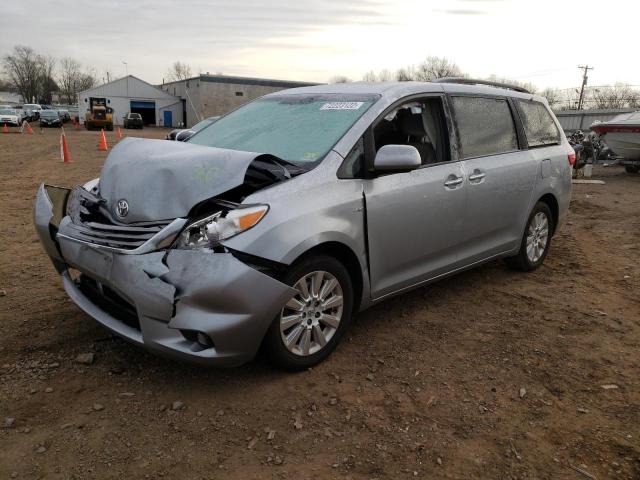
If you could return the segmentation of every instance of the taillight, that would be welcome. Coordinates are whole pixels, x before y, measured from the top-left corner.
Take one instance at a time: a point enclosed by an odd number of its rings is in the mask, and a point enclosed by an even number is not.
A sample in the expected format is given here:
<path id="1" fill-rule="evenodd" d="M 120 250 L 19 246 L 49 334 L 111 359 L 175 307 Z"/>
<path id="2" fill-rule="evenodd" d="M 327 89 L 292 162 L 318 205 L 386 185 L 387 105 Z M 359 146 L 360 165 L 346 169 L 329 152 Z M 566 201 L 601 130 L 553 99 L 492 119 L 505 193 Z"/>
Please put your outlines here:
<path id="1" fill-rule="evenodd" d="M 576 162 L 576 153 L 575 151 L 568 154 L 568 161 L 570 165 L 570 166 L 574 166 L 574 165 Z"/>

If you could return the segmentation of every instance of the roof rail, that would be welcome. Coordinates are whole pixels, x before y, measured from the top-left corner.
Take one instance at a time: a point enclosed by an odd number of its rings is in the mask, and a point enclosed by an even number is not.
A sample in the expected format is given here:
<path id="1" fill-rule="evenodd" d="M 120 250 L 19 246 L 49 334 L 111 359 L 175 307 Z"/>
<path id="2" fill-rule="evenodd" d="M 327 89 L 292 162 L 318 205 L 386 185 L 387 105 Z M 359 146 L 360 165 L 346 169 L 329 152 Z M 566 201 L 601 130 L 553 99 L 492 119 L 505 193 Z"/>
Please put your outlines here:
<path id="1" fill-rule="evenodd" d="M 505 83 L 490 81 L 489 80 L 473 79 L 462 77 L 445 77 L 441 78 L 432 80 L 432 83 L 451 83 L 469 85 L 484 85 L 508 89 L 523 93 L 529 94 L 533 93 L 528 90 L 522 87 Z"/>

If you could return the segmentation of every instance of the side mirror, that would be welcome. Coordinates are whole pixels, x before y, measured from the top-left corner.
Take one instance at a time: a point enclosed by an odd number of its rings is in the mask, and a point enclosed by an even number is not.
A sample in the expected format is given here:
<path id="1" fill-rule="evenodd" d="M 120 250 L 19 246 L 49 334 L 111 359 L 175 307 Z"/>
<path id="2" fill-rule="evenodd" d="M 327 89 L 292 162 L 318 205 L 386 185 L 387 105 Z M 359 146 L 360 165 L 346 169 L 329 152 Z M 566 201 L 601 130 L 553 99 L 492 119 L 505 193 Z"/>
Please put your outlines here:
<path id="1" fill-rule="evenodd" d="M 374 170 L 379 171 L 409 171 L 419 167 L 421 164 L 421 158 L 419 152 L 415 147 L 408 145 L 385 145 L 377 151 L 374 161 Z"/>
<path id="2" fill-rule="evenodd" d="M 177 133 L 176 136 L 175 140 L 178 141 L 183 142 L 187 140 L 196 133 L 192 129 L 188 129 Z"/>

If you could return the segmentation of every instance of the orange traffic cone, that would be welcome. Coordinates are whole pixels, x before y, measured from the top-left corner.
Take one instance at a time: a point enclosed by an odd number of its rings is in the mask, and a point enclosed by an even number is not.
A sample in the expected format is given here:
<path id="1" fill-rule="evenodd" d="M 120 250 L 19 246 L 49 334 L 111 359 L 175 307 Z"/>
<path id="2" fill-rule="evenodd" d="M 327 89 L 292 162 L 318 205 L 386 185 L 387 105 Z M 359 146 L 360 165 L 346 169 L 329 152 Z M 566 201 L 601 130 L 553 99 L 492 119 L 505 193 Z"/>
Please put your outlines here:
<path id="1" fill-rule="evenodd" d="M 80 130 L 81 128 L 80 122 L 79 121 L 74 123 L 74 126 L 76 130 Z"/>
<path id="2" fill-rule="evenodd" d="M 117 127 L 116 134 L 116 138 L 121 139 L 122 137 L 122 133 L 119 127 Z"/>
<path id="3" fill-rule="evenodd" d="M 60 140 L 60 150 L 61 160 L 65 163 L 71 163 L 71 159 L 69 153 L 65 133 L 63 128 L 61 133 Z"/>
<path id="4" fill-rule="evenodd" d="M 29 122 L 25 122 L 26 124 L 26 133 L 30 135 L 33 135 L 33 130 Z"/>
<path id="5" fill-rule="evenodd" d="M 101 129 L 101 135 L 100 142 L 98 146 L 99 150 L 102 151 L 106 151 L 109 149 L 108 148 L 104 131 L 104 129 Z"/>
<path id="6" fill-rule="evenodd" d="M 4 124 L 3 125 L 2 133 L 8 133 L 9 131 L 7 126 L 6 123 Z"/>

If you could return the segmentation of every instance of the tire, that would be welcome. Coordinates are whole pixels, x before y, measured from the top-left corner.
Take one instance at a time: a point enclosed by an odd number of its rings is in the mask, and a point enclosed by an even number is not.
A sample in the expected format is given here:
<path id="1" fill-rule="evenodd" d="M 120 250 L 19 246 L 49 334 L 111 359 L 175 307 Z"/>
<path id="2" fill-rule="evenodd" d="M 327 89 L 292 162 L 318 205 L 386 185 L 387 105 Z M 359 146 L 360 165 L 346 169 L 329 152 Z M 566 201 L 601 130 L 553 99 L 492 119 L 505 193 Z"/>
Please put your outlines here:
<path id="1" fill-rule="evenodd" d="M 632 174 L 639 173 L 640 171 L 640 166 L 634 165 L 625 165 L 625 171 L 628 173 Z"/>
<path id="2" fill-rule="evenodd" d="M 354 301 L 352 281 L 345 266 L 333 257 L 322 255 L 306 257 L 290 267 L 280 280 L 291 286 L 300 285 L 304 282 L 308 294 L 306 302 L 300 301 L 305 297 L 303 288 L 298 289 L 300 293 L 287 303 L 273 321 L 264 337 L 263 346 L 272 363 L 281 368 L 292 371 L 303 370 L 315 366 L 327 358 L 339 342 L 350 323 Z M 332 287 L 324 294 L 325 302 L 330 301 L 333 306 L 323 309 L 318 304 L 317 294 L 327 287 Z M 281 328 L 283 318 L 289 320 L 288 324 Z M 287 337 L 292 340 L 289 347 L 284 342 Z M 319 287 L 314 288 L 318 278 L 322 278 Z M 341 297 L 342 303 L 338 305 Z"/>
<path id="3" fill-rule="evenodd" d="M 518 254 L 512 257 L 506 259 L 507 264 L 514 269 L 527 272 L 537 269 L 544 261 L 547 255 L 551 242 L 552 232 L 554 231 L 555 221 L 548 205 L 543 202 L 537 202 L 529 216 L 523 236 Z M 544 245 L 541 249 L 540 241 L 544 240 Z"/>

